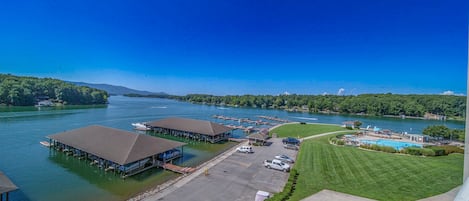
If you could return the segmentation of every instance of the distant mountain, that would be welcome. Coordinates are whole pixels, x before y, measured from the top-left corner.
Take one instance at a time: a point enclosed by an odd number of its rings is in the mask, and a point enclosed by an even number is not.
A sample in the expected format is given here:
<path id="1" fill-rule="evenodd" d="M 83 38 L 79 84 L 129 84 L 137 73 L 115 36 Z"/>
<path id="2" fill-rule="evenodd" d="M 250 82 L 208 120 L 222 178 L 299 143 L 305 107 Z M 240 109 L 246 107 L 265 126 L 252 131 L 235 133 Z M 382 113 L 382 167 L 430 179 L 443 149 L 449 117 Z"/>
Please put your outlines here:
<path id="1" fill-rule="evenodd" d="M 148 95 L 169 95 L 163 92 L 159 92 L 155 93 L 155 92 L 144 91 L 132 89 L 125 87 L 106 84 L 96 84 L 81 82 L 70 82 L 70 83 L 81 86 L 86 86 L 106 91 L 111 95 L 120 95 L 129 94 Z"/>

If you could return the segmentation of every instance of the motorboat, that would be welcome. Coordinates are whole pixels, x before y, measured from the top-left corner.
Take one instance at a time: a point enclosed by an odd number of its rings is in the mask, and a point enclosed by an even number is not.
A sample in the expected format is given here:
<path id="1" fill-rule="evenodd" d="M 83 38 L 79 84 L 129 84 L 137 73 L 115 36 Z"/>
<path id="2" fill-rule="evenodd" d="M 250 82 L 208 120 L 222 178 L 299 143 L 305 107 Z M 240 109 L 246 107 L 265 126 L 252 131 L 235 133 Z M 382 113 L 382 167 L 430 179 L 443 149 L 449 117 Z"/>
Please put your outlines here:
<path id="1" fill-rule="evenodd" d="M 45 141 L 41 141 L 40 144 L 44 145 L 42 146 L 50 147 L 51 145 L 49 142 Z"/>
<path id="2" fill-rule="evenodd" d="M 139 130 L 145 131 L 150 130 L 152 129 L 150 128 L 144 123 L 133 123 L 130 125 L 134 126 L 134 129 Z"/>

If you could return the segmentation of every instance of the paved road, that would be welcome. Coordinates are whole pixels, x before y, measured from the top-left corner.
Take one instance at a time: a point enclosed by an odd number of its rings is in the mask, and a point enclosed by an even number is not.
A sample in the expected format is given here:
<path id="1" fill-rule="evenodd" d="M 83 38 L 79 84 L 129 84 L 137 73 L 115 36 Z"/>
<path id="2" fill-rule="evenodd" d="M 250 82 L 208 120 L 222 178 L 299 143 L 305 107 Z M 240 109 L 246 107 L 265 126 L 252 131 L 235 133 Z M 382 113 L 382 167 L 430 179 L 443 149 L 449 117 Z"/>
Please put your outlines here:
<path id="1" fill-rule="evenodd" d="M 196 201 L 225 200 L 254 200 L 257 191 L 261 190 L 274 193 L 282 190 L 288 178 L 289 174 L 284 172 L 265 168 L 262 163 L 266 159 L 271 159 L 277 154 L 285 154 L 295 158 L 297 153 L 296 151 L 284 149 L 282 145 L 281 139 L 270 139 L 273 143 L 269 146 L 263 147 L 253 147 L 255 153 L 251 154 L 238 153 L 234 153 L 213 167 L 208 170 L 208 175 L 202 174 L 199 175 L 184 185 L 163 197 L 155 200 L 176 201 L 187 200 Z"/>

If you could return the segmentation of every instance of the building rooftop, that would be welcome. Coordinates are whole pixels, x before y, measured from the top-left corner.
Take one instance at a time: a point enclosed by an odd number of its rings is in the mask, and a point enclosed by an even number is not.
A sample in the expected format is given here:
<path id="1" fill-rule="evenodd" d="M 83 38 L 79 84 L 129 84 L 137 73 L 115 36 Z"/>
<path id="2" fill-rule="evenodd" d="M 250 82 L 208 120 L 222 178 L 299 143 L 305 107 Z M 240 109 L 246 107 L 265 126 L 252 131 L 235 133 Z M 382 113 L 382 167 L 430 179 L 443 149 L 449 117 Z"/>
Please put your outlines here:
<path id="1" fill-rule="evenodd" d="M 6 193 L 18 189 L 18 187 L 2 172 L 0 172 L 0 194 Z"/>
<path id="2" fill-rule="evenodd" d="M 154 127 L 165 128 L 169 129 L 189 132 L 203 134 L 213 136 L 227 132 L 231 131 L 232 129 L 223 125 L 216 123 L 208 121 L 199 120 L 182 118 L 169 118 L 160 120 L 147 123 L 148 126 Z"/>
<path id="3" fill-rule="evenodd" d="M 185 145 L 184 143 L 146 135 L 142 134 L 138 134 L 126 131 L 100 126 L 95 125 L 46 136 L 49 138 L 81 150 L 107 160 L 123 165 L 137 161 L 147 157 L 173 149 Z"/>
<path id="4" fill-rule="evenodd" d="M 248 135 L 247 138 L 250 139 L 256 140 L 260 140 L 264 141 L 268 139 L 269 136 L 261 133 L 253 133 L 255 134 Z"/>

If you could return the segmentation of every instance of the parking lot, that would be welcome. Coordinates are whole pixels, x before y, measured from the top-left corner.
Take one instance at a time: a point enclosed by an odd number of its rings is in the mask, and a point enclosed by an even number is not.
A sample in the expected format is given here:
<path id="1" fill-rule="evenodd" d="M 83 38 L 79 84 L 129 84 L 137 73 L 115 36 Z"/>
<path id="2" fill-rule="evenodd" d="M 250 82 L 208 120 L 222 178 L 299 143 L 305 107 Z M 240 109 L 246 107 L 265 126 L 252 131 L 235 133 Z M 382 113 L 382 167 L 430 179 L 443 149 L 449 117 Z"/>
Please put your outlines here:
<path id="1" fill-rule="evenodd" d="M 296 158 L 297 151 L 284 149 L 281 139 L 269 139 L 273 143 L 269 146 L 262 147 L 258 146 L 253 146 L 254 154 L 239 153 L 235 152 L 224 160 L 208 170 L 208 174 L 201 174 L 190 181 L 173 192 L 158 200 L 176 201 L 185 200 L 205 201 L 210 200 L 254 200 L 257 191 L 261 190 L 273 193 L 281 191 L 287 180 L 289 174 L 278 170 L 268 169 L 263 166 L 263 161 L 267 159 L 273 159 L 276 154 L 285 154 L 291 157 Z"/>

